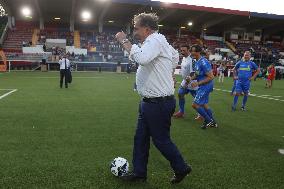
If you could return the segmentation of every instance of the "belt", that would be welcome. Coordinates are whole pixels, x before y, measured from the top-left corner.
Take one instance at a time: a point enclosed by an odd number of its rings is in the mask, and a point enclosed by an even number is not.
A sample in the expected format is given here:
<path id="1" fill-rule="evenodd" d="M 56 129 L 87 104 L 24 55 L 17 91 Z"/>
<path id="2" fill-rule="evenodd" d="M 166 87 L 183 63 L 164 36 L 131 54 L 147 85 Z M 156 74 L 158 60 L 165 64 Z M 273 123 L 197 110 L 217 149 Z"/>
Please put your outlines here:
<path id="1" fill-rule="evenodd" d="M 142 98 L 143 102 L 151 103 L 155 103 L 164 102 L 168 100 L 172 100 L 174 99 L 174 95 L 170 95 L 172 96 L 157 97 L 149 98 L 144 97 Z"/>

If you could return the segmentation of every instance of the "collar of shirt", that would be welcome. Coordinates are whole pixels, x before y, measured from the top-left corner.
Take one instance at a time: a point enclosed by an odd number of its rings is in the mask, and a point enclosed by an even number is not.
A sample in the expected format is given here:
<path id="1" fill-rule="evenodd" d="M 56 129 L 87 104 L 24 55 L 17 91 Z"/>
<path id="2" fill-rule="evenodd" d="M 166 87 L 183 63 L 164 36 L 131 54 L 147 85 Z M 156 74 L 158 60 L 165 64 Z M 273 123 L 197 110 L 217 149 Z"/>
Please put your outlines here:
<path id="1" fill-rule="evenodd" d="M 140 45 L 140 48 L 147 40 L 149 40 L 154 37 L 155 35 L 159 34 L 157 32 L 155 32 L 151 34 L 143 41 L 143 43 Z M 139 46 L 139 45 L 138 46 Z"/>

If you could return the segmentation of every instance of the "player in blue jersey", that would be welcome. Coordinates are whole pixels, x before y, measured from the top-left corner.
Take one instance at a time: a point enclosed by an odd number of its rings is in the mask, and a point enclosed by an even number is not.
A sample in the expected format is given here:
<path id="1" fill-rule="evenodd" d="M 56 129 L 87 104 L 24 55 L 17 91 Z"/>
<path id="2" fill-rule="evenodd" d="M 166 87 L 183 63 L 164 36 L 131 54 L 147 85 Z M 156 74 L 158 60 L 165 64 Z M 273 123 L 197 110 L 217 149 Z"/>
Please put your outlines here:
<path id="1" fill-rule="evenodd" d="M 217 127 L 217 124 L 213 116 L 213 115 L 212 111 L 208 105 L 210 92 L 211 93 L 213 90 L 213 81 L 214 77 L 211 65 L 207 59 L 202 56 L 201 55 L 202 48 L 198 45 L 193 45 L 191 48 L 191 55 L 197 60 L 195 64 L 195 76 L 191 79 L 195 79 L 196 81 L 191 83 L 192 88 L 193 87 L 199 87 L 196 93 L 192 107 L 205 119 L 204 123 L 201 127 L 202 129 L 206 129 L 208 127 Z"/>
<path id="2" fill-rule="evenodd" d="M 243 93 L 244 95 L 241 110 L 245 111 L 245 107 L 248 97 L 249 93 L 250 85 L 251 80 L 255 80 L 253 79 L 259 74 L 260 70 L 259 68 L 254 62 L 250 61 L 251 55 L 252 54 L 248 51 L 247 50 L 244 54 L 243 59 L 236 64 L 233 70 L 234 74 L 234 76 L 237 80 L 236 84 L 234 100 L 232 107 L 232 111 L 236 111 L 236 106 L 238 101 L 238 97 Z M 253 74 L 251 73 L 256 70 L 257 71 Z"/>

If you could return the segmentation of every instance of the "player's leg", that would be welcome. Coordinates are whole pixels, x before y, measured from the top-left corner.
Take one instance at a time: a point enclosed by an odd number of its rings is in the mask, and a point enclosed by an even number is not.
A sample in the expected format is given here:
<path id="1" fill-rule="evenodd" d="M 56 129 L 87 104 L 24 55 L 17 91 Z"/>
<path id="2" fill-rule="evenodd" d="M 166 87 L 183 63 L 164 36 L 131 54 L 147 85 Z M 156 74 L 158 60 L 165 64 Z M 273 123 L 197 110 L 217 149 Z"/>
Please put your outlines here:
<path id="1" fill-rule="evenodd" d="M 182 87 L 180 87 L 178 91 L 178 95 L 179 107 L 179 111 L 174 114 L 174 117 L 177 118 L 182 118 L 184 116 L 185 108 L 185 96 L 189 91 L 189 90 Z"/>
<path id="2" fill-rule="evenodd" d="M 139 105 L 139 113 L 137 123 L 136 133 L 134 139 L 133 158 L 132 162 L 133 164 L 133 173 L 137 176 L 142 177 L 146 177 L 147 175 L 147 166 L 149 153 L 150 143 L 150 135 L 144 115 L 142 113 L 146 107 L 144 107 L 148 105 L 142 101 Z"/>
<path id="3" fill-rule="evenodd" d="M 204 107 L 207 113 L 214 122 L 213 122 L 208 126 L 213 127 L 217 128 L 218 127 L 215 119 L 213 115 L 213 111 L 212 110 L 209 106 L 208 103 L 203 105 L 205 106 Z"/>
<path id="4" fill-rule="evenodd" d="M 241 110 L 245 111 L 245 107 L 247 102 L 250 88 L 250 81 L 249 81 L 243 84 L 243 90 L 244 94 L 243 99 Z"/>
<path id="5" fill-rule="evenodd" d="M 234 93 L 236 88 L 236 81 L 238 80 L 234 80 L 233 86 L 231 92 L 231 97 Z"/>
<path id="6" fill-rule="evenodd" d="M 238 99 L 242 92 L 242 84 L 241 82 L 237 80 L 236 84 L 235 93 L 232 106 L 232 111 L 235 111 L 236 110 L 237 102 L 238 104 Z"/>
<path id="7" fill-rule="evenodd" d="M 197 91 L 198 90 L 189 90 L 190 93 L 193 98 L 194 99 L 196 95 Z M 197 116 L 193 119 L 198 120 L 202 120 L 200 121 L 204 120 L 202 116 L 198 113 L 197 112 Z"/>
<path id="8" fill-rule="evenodd" d="M 64 71 L 65 70 L 60 70 L 60 87 L 61 89 L 63 85 Z"/>
<path id="9" fill-rule="evenodd" d="M 205 89 L 199 88 L 197 91 L 197 93 L 193 103 L 192 106 L 204 119 L 205 120 L 205 124 L 209 124 L 212 120 L 210 116 L 206 111 L 204 107 L 204 104 L 208 103 L 208 98 L 209 92 Z"/>
<path id="10" fill-rule="evenodd" d="M 265 88 L 268 88 L 269 86 L 269 78 L 267 77 L 266 79 Z"/>
<path id="11" fill-rule="evenodd" d="M 161 153 L 170 163 L 171 166 L 175 173 L 182 173 L 187 171 L 188 167 L 183 158 L 180 152 L 176 146 L 172 141 L 170 135 L 171 117 L 174 111 L 175 107 L 175 99 L 170 99 L 172 100 L 168 100 L 156 103 L 152 103 L 147 105 L 145 111 L 143 112 L 147 122 L 150 134 L 152 136 L 152 140 L 155 146 Z"/>
<path id="12" fill-rule="evenodd" d="M 133 91 L 137 91 L 137 88 L 136 81 L 133 85 Z"/>

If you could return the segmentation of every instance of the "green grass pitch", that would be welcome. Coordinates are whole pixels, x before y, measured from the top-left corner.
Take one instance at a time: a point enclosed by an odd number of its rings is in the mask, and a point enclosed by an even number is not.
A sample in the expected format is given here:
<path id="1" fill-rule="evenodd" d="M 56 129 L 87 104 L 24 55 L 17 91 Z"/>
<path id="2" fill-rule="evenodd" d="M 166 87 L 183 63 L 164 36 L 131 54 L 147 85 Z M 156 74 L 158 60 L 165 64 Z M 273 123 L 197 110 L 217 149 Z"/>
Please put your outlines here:
<path id="1" fill-rule="evenodd" d="M 258 95 L 271 95 L 264 97 L 280 99 L 278 100 L 254 97 L 249 97 L 247 105 L 247 113 L 239 110 L 242 98 L 240 97 L 238 111 L 232 113 L 230 108 L 233 98 L 227 91 L 215 90 L 210 97 L 210 105 L 219 124 L 219 128 L 203 130 L 199 127 L 201 123 L 193 120 L 195 113 L 191 107 L 191 96 L 186 96 L 186 118 L 172 121 L 172 138 L 182 153 L 187 162 L 192 165 L 193 171 L 182 183 L 172 186 L 169 182 L 172 172 L 168 163 L 152 144 L 148 167 L 148 179 L 146 183 L 124 183 L 110 173 L 109 164 L 112 159 L 118 156 L 126 157 L 131 165 L 133 140 L 136 124 L 139 97 L 132 89 L 135 75 L 107 73 L 73 73 L 73 82 L 68 89 L 59 89 L 59 72 L 42 73 L 36 72 L 0 73 L 0 89 L 19 89 L 17 91 L 0 100 L 0 188 L 79 188 L 118 189 L 122 188 L 139 189 L 246 189 L 250 188 L 263 189 L 277 189 L 284 188 L 284 155 L 279 154 L 278 149 L 284 149 L 284 100 L 284 84 L 284 80 L 275 82 L 272 89 L 264 89 L 264 82 L 261 78 L 252 83 L 251 92 Z M 216 78 L 215 88 L 225 90 L 230 90 L 233 83 L 232 79 L 225 78 L 225 84 L 219 84 Z M 8 92 L 0 90 L 0 96 Z"/>

